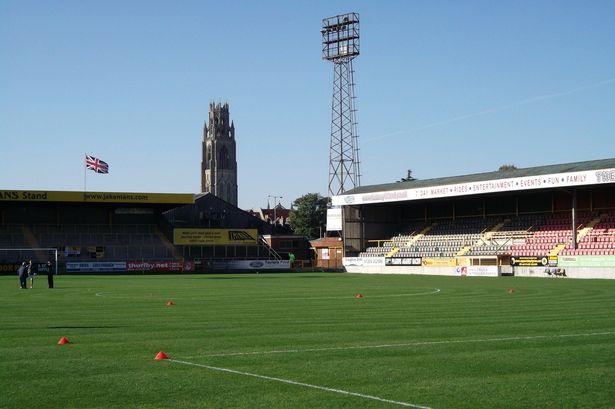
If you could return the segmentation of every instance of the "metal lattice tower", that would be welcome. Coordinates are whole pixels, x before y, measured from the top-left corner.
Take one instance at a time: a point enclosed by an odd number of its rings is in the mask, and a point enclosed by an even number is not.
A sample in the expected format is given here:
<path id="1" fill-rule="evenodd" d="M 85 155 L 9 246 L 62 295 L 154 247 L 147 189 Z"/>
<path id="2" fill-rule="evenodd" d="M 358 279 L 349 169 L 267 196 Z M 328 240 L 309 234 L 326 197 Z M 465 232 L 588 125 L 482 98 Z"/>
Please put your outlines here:
<path id="1" fill-rule="evenodd" d="M 334 68 L 330 148 L 328 193 L 330 197 L 341 194 L 345 191 L 360 185 L 359 155 L 354 88 L 354 72 L 352 63 L 353 59 L 359 55 L 359 13 L 349 13 L 323 19 L 322 30 L 322 58 L 332 62 Z"/>

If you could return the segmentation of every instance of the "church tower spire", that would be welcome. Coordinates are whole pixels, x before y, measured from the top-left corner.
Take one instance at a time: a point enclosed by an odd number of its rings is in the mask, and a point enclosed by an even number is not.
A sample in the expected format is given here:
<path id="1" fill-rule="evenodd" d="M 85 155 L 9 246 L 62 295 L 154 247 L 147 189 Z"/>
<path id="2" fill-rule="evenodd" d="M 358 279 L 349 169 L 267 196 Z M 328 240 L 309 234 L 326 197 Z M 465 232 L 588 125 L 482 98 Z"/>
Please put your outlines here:
<path id="1" fill-rule="evenodd" d="M 209 124 L 205 123 L 203 129 L 201 176 L 201 191 L 211 193 L 237 207 L 237 170 L 236 153 L 235 130 L 234 123 L 230 121 L 229 108 L 228 103 L 217 103 L 211 102 L 209 109 Z"/>

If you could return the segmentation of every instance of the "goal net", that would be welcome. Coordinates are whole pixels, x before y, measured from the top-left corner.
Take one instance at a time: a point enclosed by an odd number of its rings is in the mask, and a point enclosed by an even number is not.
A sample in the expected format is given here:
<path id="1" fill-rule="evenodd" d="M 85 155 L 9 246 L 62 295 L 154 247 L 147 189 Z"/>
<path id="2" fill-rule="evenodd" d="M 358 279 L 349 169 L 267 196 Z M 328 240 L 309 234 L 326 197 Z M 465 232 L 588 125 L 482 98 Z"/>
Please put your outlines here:
<path id="1" fill-rule="evenodd" d="M 39 273 L 47 273 L 48 268 L 46 263 L 50 260 L 53 264 L 53 274 L 58 275 L 58 250 L 55 248 L 0 248 L 0 264 L 14 264 L 19 265 L 23 262 L 32 261 L 34 268 L 34 272 Z"/>

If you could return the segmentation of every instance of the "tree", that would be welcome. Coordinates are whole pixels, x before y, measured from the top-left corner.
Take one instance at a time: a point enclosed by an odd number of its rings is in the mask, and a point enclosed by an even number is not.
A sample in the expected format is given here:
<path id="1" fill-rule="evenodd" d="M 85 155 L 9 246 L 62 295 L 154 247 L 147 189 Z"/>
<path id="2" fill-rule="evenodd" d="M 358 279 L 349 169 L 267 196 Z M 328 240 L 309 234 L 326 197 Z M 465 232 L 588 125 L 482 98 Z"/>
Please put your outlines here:
<path id="1" fill-rule="evenodd" d="M 319 237 L 321 230 L 326 224 L 326 214 L 328 198 L 323 197 L 316 193 L 308 193 L 295 200 L 291 209 L 290 216 L 290 226 L 295 234 L 306 236 L 309 238 L 314 238 Z"/>
<path id="2" fill-rule="evenodd" d="M 511 170 L 515 170 L 518 168 L 513 164 L 504 164 L 499 167 L 498 171 L 506 171 Z"/>

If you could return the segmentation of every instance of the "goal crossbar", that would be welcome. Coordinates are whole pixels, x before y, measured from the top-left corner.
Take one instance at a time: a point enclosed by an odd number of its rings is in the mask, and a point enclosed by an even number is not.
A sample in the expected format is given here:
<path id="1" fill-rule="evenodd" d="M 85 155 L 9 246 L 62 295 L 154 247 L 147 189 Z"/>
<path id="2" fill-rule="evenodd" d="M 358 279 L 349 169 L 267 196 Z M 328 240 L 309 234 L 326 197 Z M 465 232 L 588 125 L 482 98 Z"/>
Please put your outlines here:
<path id="1" fill-rule="evenodd" d="M 33 247 L 24 248 L 26 247 L 18 248 L 13 247 L 11 248 L 0 248 L 0 251 L 30 251 L 34 252 L 39 251 L 50 251 L 54 252 L 54 262 L 55 270 L 54 275 L 58 275 L 58 249 L 56 248 Z"/>

